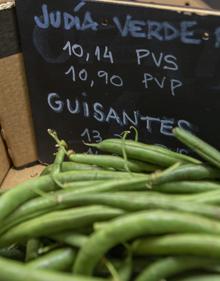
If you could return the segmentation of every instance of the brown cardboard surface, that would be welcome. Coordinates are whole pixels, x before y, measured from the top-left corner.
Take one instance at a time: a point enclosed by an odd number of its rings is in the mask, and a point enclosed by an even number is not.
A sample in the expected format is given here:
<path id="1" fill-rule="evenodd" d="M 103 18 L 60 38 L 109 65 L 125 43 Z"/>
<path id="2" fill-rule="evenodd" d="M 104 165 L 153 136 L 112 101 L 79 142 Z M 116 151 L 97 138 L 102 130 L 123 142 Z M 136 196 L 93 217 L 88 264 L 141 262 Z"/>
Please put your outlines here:
<path id="1" fill-rule="evenodd" d="M 21 54 L 16 54 L 11 56 L 0 59 L 0 103 L 1 107 L 0 112 L 0 121 L 2 129 L 2 133 L 6 143 L 10 157 L 15 167 L 19 167 L 37 160 L 37 155 L 35 143 L 35 139 L 33 130 L 31 113 L 28 96 L 26 81 L 23 63 L 23 58 Z"/>
<path id="2" fill-rule="evenodd" d="M 10 167 L 10 161 L 8 157 L 6 149 L 1 135 L 0 136 L 0 185 L 1 183 L 5 177 Z"/>
<path id="3" fill-rule="evenodd" d="M 40 165 L 36 165 L 31 167 L 22 169 L 21 170 L 17 170 L 13 168 L 10 169 L 1 186 L 3 189 L 15 187 L 16 185 L 21 183 L 29 179 L 39 176 L 42 171 L 45 167 L 46 166 Z"/>

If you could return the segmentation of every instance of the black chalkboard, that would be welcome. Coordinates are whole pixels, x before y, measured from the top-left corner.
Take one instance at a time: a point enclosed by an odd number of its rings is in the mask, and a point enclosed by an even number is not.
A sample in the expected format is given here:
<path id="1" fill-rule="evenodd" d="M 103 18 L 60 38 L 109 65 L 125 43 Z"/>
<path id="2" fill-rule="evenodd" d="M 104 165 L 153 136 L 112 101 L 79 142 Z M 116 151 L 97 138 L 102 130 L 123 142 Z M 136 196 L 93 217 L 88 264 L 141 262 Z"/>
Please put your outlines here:
<path id="1" fill-rule="evenodd" d="M 179 151 L 183 146 L 172 137 L 172 127 L 179 126 L 192 131 L 213 145 L 220 148 L 220 16 L 216 15 L 172 11 L 149 7 L 143 4 L 136 3 L 131 6 L 129 2 L 121 4 L 103 1 L 37 0 L 17 0 L 17 11 L 28 79 L 40 161 L 50 162 L 53 150 L 52 141 L 46 132 L 47 128 L 55 129 L 76 151 L 86 151 L 87 147 L 82 142 L 98 142 L 104 138 L 117 135 L 134 125 L 138 129 L 141 141 L 165 145 Z"/>

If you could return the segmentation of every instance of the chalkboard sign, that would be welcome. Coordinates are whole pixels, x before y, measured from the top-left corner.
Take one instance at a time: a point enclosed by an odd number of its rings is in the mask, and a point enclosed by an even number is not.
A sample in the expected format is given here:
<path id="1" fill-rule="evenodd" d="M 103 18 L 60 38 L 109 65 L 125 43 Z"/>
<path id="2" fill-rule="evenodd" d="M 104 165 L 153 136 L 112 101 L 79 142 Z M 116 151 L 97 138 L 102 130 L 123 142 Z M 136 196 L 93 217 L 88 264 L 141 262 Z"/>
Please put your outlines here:
<path id="1" fill-rule="evenodd" d="M 42 0 L 16 0 L 17 11 L 28 79 L 40 161 L 49 162 L 53 151 L 52 141 L 47 133 L 47 128 L 56 129 L 75 151 L 87 151 L 88 149 L 82 142 L 98 142 L 105 138 L 118 135 L 132 126 L 138 128 L 140 140 L 149 143 L 161 144 L 178 151 L 184 151 L 183 146 L 172 136 L 172 128 L 176 126 L 190 130 L 217 147 L 220 147 L 220 16 L 213 14 L 190 13 L 150 7 L 146 4 L 123 2 L 98 1 Z"/>

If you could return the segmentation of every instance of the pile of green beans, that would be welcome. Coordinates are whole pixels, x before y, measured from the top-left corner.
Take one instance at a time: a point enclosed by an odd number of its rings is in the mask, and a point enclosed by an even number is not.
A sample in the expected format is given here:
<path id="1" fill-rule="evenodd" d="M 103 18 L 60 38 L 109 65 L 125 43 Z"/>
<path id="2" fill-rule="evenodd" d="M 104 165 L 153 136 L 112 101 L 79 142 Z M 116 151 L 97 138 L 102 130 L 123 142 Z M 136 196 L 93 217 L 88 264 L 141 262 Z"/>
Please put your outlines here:
<path id="1" fill-rule="evenodd" d="M 100 281 L 211 281 L 220 280 L 220 152 L 189 132 L 176 127 L 173 131 L 175 137 L 190 149 L 194 156 L 184 155 L 156 145 L 146 144 L 124 138 L 107 139 L 95 144 L 84 144 L 103 154 L 82 154 L 69 150 L 65 141 L 59 140 L 56 133 L 49 129 L 49 134 L 55 139 L 57 150 L 54 162 L 47 166 L 39 176 L 0 193 L 0 281 Z"/>

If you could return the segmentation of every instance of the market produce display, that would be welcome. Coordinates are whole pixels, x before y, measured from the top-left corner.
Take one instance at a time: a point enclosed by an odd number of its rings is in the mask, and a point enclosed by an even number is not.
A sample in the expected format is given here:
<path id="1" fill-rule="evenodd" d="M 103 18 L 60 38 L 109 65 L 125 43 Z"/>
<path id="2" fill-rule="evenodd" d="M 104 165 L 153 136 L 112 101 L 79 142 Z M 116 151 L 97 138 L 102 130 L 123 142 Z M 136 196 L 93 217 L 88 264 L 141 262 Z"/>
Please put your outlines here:
<path id="1" fill-rule="evenodd" d="M 173 132 L 176 138 L 192 150 L 194 157 L 177 153 L 163 147 L 139 143 L 137 132 L 134 140 L 128 140 L 128 132 L 124 133 L 121 138 L 107 139 L 99 143 L 85 144 L 98 150 L 103 154 L 84 154 L 69 150 L 65 141 L 59 140 L 57 134 L 49 129 L 49 133 L 56 142 L 57 151 L 54 162 L 45 168 L 40 177 L 29 180 L 0 194 L 0 281 L 105 281 L 211 281 L 220 280 L 220 156 L 220 152 L 189 132 L 176 127 Z"/>

